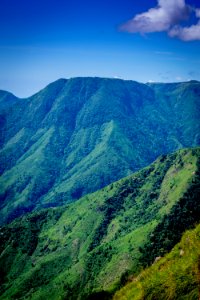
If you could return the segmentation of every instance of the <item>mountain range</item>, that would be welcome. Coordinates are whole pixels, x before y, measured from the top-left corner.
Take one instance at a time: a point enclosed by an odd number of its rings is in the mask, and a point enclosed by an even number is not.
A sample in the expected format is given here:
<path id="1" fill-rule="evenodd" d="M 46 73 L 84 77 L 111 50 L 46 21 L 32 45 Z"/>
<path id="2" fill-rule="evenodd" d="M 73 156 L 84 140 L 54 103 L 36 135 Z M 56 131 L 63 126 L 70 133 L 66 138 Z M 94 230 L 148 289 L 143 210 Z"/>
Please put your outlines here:
<path id="1" fill-rule="evenodd" d="M 26 99 L 20 99 L 5 91 L 0 91 L 0 124 L 1 128 L 0 145 L 0 170 L 1 174 L 0 183 L 0 223 L 5 224 L 26 213 L 44 208 L 61 206 L 75 201 L 87 194 L 98 190 L 117 180 L 129 175 L 153 162 L 159 155 L 170 153 L 178 149 L 196 146 L 200 144 L 200 110 L 199 106 L 200 92 L 200 83 L 196 81 L 166 84 L 142 84 L 137 82 L 115 79 L 93 78 L 75 78 L 67 80 L 61 79 L 52 83 L 36 94 Z"/>
<path id="2" fill-rule="evenodd" d="M 168 155 L 162 155 L 153 163 L 147 167 L 102 189 L 64 206 L 55 208 L 48 208 L 25 215 L 0 229 L 0 287 L 0 299 L 4 300 L 13 299 L 47 299 L 51 300 L 64 299 L 74 300 L 97 299 L 133 300 L 152 299 L 199 299 L 200 285 L 199 277 L 200 239 L 200 172 L 200 148 L 180 150 Z M 193 230 L 185 233 L 189 229 Z"/>
<path id="3" fill-rule="evenodd" d="M 0 173 L 0 299 L 5 300 L 15 299 L 50 300 L 108 300 L 199 299 L 200 291 L 200 233 L 200 140 L 200 83 L 196 81 L 166 84 L 156 83 L 142 84 L 137 82 L 114 79 L 94 78 L 76 78 L 68 80 L 62 79 L 54 82 L 38 93 L 26 99 L 20 99 L 5 91 L 0 91 Z"/>

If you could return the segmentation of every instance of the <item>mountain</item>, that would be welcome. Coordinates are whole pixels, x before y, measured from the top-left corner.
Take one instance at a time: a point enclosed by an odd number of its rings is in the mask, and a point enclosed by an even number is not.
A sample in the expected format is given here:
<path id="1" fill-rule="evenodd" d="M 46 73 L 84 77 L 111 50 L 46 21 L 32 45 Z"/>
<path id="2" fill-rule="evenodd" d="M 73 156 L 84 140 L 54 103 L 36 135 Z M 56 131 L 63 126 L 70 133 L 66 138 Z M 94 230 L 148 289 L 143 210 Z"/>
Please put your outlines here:
<path id="1" fill-rule="evenodd" d="M 181 148 L 192 147 L 200 144 L 200 83 L 195 81 L 183 83 L 161 84 L 143 84 L 132 81 L 127 81 L 115 79 L 91 78 L 76 78 L 68 80 L 61 79 L 51 84 L 38 93 L 27 99 L 20 99 L 7 92 L 0 91 L 0 118 L 1 134 L 0 143 L 1 147 L 0 154 L 0 223 L 8 223 L 17 217 L 35 209 L 53 207 L 72 202 L 89 193 L 96 191 L 112 182 L 129 175 L 152 162 L 161 154 L 171 152 Z"/>
<path id="2" fill-rule="evenodd" d="M 186 232 L 181 240 L 181 242 L 176 245 L 172 251 L 163 258 L 158 257 L 156 262 L 148 269 L 144 271 L 135 278 L 130 278 L 130 283 L 123 288 L 114 296 L 113 300 L 140 300 L 147 299 L 145 300 L 156 299 L 199 299 L 200 291 L 200 264 L 199 260 L 200 254 L 200 224 L 194 229 Z"/>
<path id="3" fill-rule="evenodd" d="M 131 276 L 137 277 L 140 272 L 155 261 L 156 257 L 163 256 L 171 250 L 180 240 L 185 230 L 195 227 L 200 221 L 200 148 L 179 150 L 175 153 L 161 156 L 151 165 L 92 194 L 86 196 L 75 202 L 62 207 L 44 209 L 24 216 L 1 228 L 0 233 L 0 239 L 1 299 L 47 299 L 51 300 L 64 299 L 82 300 L 89 299 L 110 299 L 115 291 L 125 284 Z"/>

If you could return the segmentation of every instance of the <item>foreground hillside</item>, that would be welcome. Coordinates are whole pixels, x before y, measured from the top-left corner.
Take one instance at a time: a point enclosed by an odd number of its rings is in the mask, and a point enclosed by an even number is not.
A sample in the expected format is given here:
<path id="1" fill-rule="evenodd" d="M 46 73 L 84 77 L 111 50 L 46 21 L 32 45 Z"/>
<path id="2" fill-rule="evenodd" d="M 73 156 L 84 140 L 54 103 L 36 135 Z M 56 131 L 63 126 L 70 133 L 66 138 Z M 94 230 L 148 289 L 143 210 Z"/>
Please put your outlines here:
<path id="1" fill-rule="evenodd" d="M 2 228 L 0 232 L 0 239 L 1 299 L 64 299 L 107 299 L 121 286 L 125 284 L 130 274 L 137 276 L 142 269 L 154 262 L 155 258 L 169 252 L 175 244 L 179 242 L 186 229 L 194 227 L 200 220 L 200 148 L 188 150 L 181 150 L 176 153 L 161 157 L 148 167 L 101 190 L 85 197 L 76 202 L 64 207 L 47 209 L 27 215 Z"/>
<path id="2" fill-rule="evenodd" d="M 192 300 L 198 300 L 200 295 L 200 224 L 196 228 L 196 229 L 186 232 L 181 240 L 181 242 L 177 244 L 171 252 L 163 258 L 159 259 L 159 261 L 153 264 L 153 266 L 141 273 L 138 277 L 130 278 L 130 283 L 128 284 L 118 292 L 116 294 L 113 299 L 116 300 L 140 300 L 165 299 L 174 300 L 179 299 Z"/>
<path id="3" fill-rule="evenodd" d="M 112 182 L 124 177 L 154 161 L 160 154 L 169 153 L 180 148 L 196 146 L 200 144 L 200 102 L 200 83 L 195 81 L 184 83 L 144 85 L 136 82 L 113 79 L 89 78 L 77 78 L 67 80 L 63 79 L 56 81 L 32 97 L 25 99 L 19 99 L 6 92 L 0 91 L 0 133 L 0 170 L 1 174 L 0 183 L 0 223 L 9 222 L 19 216 L 38 208 L 44 208 L 61 205 L 74 201 L 86 194 L 97 190 Z"/>

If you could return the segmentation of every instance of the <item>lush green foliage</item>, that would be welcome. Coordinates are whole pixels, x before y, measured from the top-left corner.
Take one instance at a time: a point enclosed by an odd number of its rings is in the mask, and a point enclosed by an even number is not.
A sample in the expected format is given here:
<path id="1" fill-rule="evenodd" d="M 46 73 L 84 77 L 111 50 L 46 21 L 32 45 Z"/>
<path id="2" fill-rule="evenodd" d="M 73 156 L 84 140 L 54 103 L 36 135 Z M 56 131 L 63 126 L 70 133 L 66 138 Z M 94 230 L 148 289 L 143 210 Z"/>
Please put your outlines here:
<path id="1" fill-rule="evenodd" d="M 170 300 L 198 300 L 200 292 L 200 224 L 195 229 L 186 232 L 182 238 L 180 243 L 177 244 L 172 251 L 163 258 L 158 257 L 157 261 L 149 268 L 144 271 L 137 277 L 128 279 L 131 281 L 128 284 L 115 294 L 113 300 L 144 300 L 142 299 L 151 300 L 155 299 Z"/>
<path id="2" fill-rule="evenodd" d="M 178 232 L 178 238 L 187 229 L 199 222 L 199 214 L 195 215 L 196 210 L 198 210 L 198 199 L 194 200 L 199 191 L 198 185 L 200 148 L 189 150 L 181 150 L 174 154 L 162 156 L 150 166 L 132 175 L 64 207 L 47 209 L 27 215 L 14 221 L 10 224 L 1 228 L 0 235 L 1 254 L 0 258 L 1 278 L 1 299 L 48 299 L 52 300 L 63 299 L 109 299 L 115 291 L 125 284 L 132 273 L 136 277 L 147 262 L 142 250 L 158 229 L 161 224 L 168 224 L 165 220 L 169 219 L 170 215 L 174 216 L 178 205 L 182 207 L 177 216 L 180 222 L 181 216 L 188 221 L 182 223 Z M 163 246 L 163 237 L 157 243 L 154 259 Z M 172 243 L 164 250 L 170 250 L 178 240 L 172 238 Z M 168 229 L 166 225 L 161 237 L 168 234 Z M 186 194 L 188 201 L 182 201 Z M 194 201 L 192 206 L 189 204 Z"/>
<path id="3" fill-rule="evenodd" d="M 150 163 L 161 154 L 185 147 L 191 147 L 200 144 L 200 127 L 199 114 L 200 84 L 196 82 L 146 85 L 130 81 L 94 78 L 76 78 L 68 80 L 61 79 L 53 83 L 35 95 L 27 99 L 19 99 L 6 92 L 0 92 L 0 115 L 1 135 L 0 170 L 2 175 L 0 179 L 0 223 L 9 222 L 15 218 L 34 209 L 62 205 L 73 201 L 90 192 L 96 191 L 114 181 L 126 176 Z M 109 211 L 106 212 L 108 218 L 113 219 L 114 213 L 109 217 Z"/>
<path id="4" fill-rule="evenodd" d="M 197 163 L 197 170 L 193 176 L 193 177 L 188 188 L 185 192 L 176 203 L 171 210 L 169 215 L 165 215 L 162 220 L 157 226 L 153 232 L 148 242 L 141 251 L 143 254 L 141 258 L 142 262 L 146 261 L 150 265 L 156 257 L 161 256 L 165 253 L 169 251 L 172 247 L 175 244 L 179 241 L 184 230 L 187 227 L 194 226 L 192 225 L 199 222 L 200 210 L 200 158 L 198 158 Z"/>

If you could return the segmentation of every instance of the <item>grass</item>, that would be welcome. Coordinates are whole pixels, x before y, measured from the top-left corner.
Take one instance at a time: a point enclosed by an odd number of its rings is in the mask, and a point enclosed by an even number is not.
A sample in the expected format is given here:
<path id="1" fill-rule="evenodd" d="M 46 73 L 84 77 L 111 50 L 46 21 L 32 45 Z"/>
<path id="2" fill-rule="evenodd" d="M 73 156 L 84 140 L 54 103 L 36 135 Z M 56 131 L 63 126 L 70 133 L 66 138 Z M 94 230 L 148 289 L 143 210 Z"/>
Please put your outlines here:
<path id="1" fill-rule="evenodd" d="M 151 300 L 155 299 L 172 300 L 178 300 L 187 299 L 198 300 L 200 291 L 199 263 L 200 255 L 200 224 L 195 229 L 185 232 L 180 242 L 173 248 L 171 252 L 164 257 L 159 259 L 159 261 L 154 263 L 151 267 L 145 270 L 119 291 L 114 295 L 113 300 L 140 300 L 144 299 Z"/>

